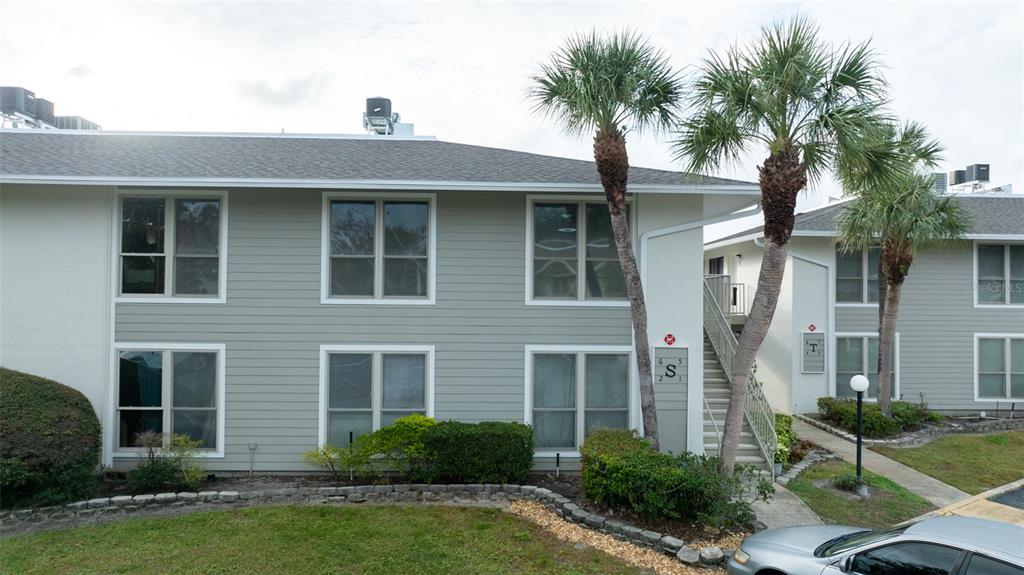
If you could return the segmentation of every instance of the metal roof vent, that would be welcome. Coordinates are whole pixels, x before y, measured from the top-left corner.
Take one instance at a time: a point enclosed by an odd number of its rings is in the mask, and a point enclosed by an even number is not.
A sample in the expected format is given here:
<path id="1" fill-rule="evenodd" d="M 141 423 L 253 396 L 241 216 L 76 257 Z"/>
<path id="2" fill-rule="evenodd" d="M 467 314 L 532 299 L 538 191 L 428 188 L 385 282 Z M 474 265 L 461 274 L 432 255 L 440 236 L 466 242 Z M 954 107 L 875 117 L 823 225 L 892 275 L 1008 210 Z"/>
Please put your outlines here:
<path id="1" fill-rule="evenodd" d="M 414 135 L 414 126 L 410 123 L 401 123 L 399 114 L 392 112 L 391 99 L 380 97 L 366 98 L 366 110 L 363 115 L 363 125 L 369 134 L 388 136 L 403 136 L 410 137 Z"/>

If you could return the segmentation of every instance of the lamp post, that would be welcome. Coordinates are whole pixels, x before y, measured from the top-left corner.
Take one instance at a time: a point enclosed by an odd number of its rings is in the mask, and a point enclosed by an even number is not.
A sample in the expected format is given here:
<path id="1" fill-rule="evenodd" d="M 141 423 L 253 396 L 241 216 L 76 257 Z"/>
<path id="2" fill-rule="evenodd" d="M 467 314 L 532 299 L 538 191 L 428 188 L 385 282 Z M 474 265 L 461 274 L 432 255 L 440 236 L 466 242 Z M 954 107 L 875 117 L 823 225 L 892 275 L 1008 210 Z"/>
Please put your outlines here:
<path id="1" fill-rule="evenodd" d="M 853 376 L 850 381 L 850 385 L 852 389 L 857 395 L 857 415 L 856 434 L 857 438 L 856 465 L 856 475 L 859 482 L 861 480 L 862 444 L 862 415 L 863 395 L 869 386 L 869 379 L 863 375 L 858 374 Z"/>

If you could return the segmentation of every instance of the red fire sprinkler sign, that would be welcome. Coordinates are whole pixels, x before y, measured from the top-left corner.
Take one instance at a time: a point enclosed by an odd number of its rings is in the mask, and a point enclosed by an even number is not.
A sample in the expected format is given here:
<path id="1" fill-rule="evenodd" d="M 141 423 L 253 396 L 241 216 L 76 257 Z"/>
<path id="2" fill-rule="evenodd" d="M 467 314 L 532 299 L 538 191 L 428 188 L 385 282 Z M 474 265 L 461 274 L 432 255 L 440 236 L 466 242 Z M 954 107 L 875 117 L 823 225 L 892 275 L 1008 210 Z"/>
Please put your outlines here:
<path id="1" fill-rule="evenodd" d="M 664 341 L 667 345 L 671 346 L 672 345 L 676 342 L 676 338 L 671 332 L 664 337 Z"/>
<path id="2" fill-rule="evenodd" d="M 812 323 L 808 326 L 808 330 L 811 332 L 817 331 L 816 330 L 816 325 Z"/>

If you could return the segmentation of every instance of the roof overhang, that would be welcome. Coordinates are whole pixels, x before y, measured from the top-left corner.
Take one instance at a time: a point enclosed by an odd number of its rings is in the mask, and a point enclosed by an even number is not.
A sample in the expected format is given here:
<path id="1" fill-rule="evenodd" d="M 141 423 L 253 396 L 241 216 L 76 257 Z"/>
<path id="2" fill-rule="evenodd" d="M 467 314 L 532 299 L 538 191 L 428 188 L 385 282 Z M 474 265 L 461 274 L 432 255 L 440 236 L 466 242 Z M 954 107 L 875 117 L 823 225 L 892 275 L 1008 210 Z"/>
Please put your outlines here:
<path id="1" fill-rule="evenodd" d="M 404 180 L 353 180 L 218 178 L 180 178 L 28 175 L 0 175 L 0 184 L 33 184 L 99 186 L 177 188 L 283 188 L 428 191 L 500 191 L 542 193 L 603 193 L 603 188 L 598 184 L 583 184 L 528 182 L 491 182 Z M 665 185 L 636 184 L 628 186 L 629 192 L 635 194 L 669 194 L 759 196 L 761 191 L 757 185 Z"/>
<path id="2" fill-rule="evenodd" d="M 741 236 L 707 243 L 704 247 L 705 251 L 751 241 L 763 237 L 762 231 Z M 1024 233 L 1018 234 L 965 234 L 963 239 L 974 241 L 1024 241 Z M 837 232 L 822 230 L 799 230 L 792 233 L 792 237 L 834 237 Z"/>

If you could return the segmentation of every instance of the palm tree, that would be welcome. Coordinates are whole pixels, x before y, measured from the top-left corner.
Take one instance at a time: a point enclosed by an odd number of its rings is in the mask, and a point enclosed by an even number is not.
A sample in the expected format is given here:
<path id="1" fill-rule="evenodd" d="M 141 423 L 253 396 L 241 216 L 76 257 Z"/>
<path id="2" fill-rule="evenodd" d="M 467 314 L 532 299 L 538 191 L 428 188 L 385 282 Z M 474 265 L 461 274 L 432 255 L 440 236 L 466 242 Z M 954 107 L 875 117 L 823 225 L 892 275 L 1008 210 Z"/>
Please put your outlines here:
<path id="1" fill-rule="evenodd" d="M 837 245 L 841 251 L 857 253 L 874 245 L 880 245 L 879 270 L 880 296 L 879 300 L 878 403 L 881 410 L 887 416 L 891 414 L 893 344 L 902 288 L 916 254 L 923 248 L 960 241 L 971 226 L 970 217 L 956 198 L 936 196 L 932 184 L 932 176 L 922 169 L 936 165 L 942 147 L 929 137 L 921 125 L 910 123 L 898 130 L 893 127 L 890 139 L 907 165 L 888 182 L 879 184 L 859 183 L 863 175 L 849 174 L 847 192 L 857 195 L 838 216 Z"/>
<path id="2" fill-rule="evenodd" d="M 709 173 L 728 163 L 737 163 L 750 146 L 763 147 L 768 156 L 758 168 L 764 218 L 765 247 L 756 292 L 731 368 L 732 388 L 722 444 L 722 466 L 728 474 L 733 471 L 746 402 L 749 374 L 774 315 L 787 257 L 787 244 L 792 233 L 797 195 L 808 182 L 831 172 L 841 175 L 850 172 L 890 177 L 894 154 L 884 146 L 867 144 L 881 141 L 878 134 L 885 123 L 884 105 L 886 85 L 879 72 L 880 66 L 868 44 L 833 46 L 819 40 L 817 27 L 804 18 L 764 27 L 757 41 L 746 47 L 733 46 L 721 54 L 713 53 L 701 63 L 689 98 L 693 113 L 682 123 L 674 151 L 690 171 Z"/>
<path id="3" fill-rule="evenodd" d="M 677 111 L 682 92 L 682 84 L 663 53 L 651 47 L 643 37 L 629 30 L 604 37 L 594 32 L 571 37 L 532 78 L 529 96 L 538 111 L 554 119 L 567 134 L 574 136 L 593 133 L 594 162 L 608 202 L 611 227 L 631 309 L 635 351 L 640 382 L 640 395 L 645 437 L 658 448 L 658 433 L 648 336 L 646 304 L 632 245 L 626 210 L 626 201 L 629 162 L 626 147 L 626 134 L 669 129 L 678 121 Z"/>

